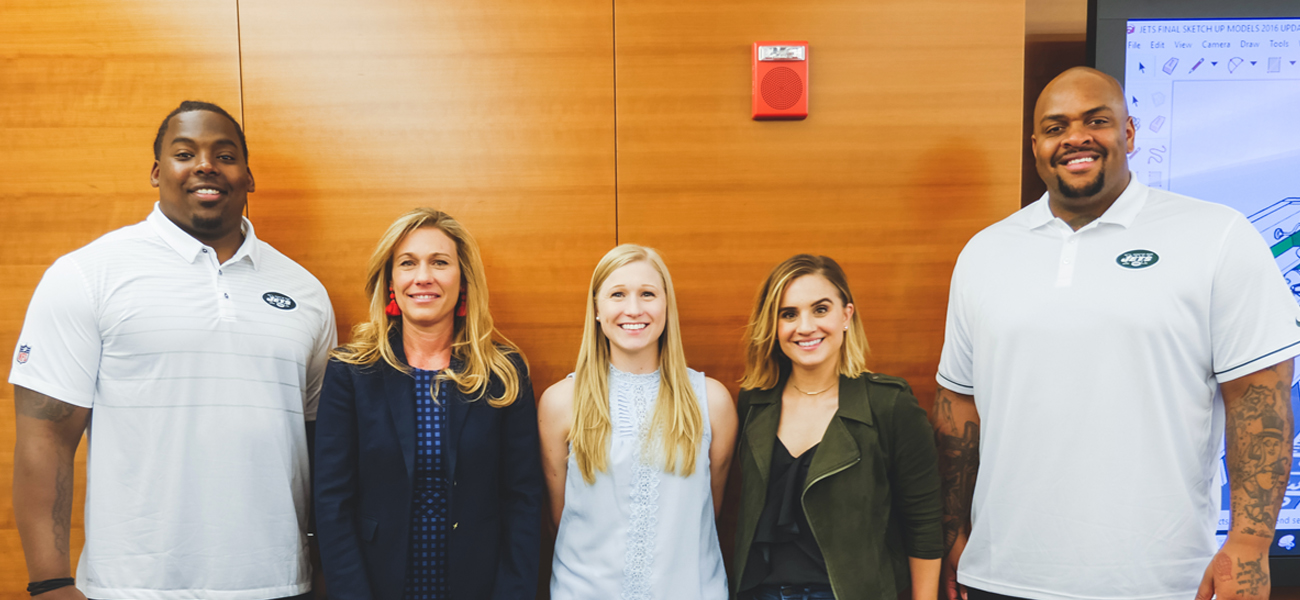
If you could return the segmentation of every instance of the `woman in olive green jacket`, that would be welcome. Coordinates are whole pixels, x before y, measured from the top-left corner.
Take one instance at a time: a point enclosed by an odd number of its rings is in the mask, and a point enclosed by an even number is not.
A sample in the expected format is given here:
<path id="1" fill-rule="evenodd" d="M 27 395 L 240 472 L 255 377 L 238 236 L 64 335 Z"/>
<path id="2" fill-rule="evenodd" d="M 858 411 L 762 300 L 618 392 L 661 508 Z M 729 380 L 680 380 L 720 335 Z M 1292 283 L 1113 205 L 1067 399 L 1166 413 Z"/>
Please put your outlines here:
<path id="1" fill-rule="evenodd" d="M 893 599 L 910 588 L 913 600 L 937 598 L 940 560 L 943 555 L 937 458 L 926 416 L 903 379 L 868 372 L 865 366 L 866 338 L 842 269 L 829 257 L 798 255 L 776 266 L 761 289 L 747 330 L 746 370 L 739 401 L 741 424 L 737 460 L 743 471 L 732 596 L 746 600 L 792 597 L 842 600 Z"/>

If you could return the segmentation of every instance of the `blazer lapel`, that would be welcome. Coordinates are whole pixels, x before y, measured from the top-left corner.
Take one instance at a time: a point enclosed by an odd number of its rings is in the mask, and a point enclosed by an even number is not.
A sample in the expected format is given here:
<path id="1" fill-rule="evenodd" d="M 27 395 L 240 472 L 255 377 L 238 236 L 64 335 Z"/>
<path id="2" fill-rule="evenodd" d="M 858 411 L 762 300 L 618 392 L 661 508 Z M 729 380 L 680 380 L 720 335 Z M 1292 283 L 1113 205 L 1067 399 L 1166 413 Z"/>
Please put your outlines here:
<path id="1" fill-rule="evenodd" d="M 770 463 L 778 428 L 781 406 L 779 401 L 782 385 L 766 390 L 756 390 L 751 401 L 744 428 L 751 454 L 763 483 L 762 489 L 766 489 L 770 472 Z"/>
<path id="2" fill-rule="evenodd" d="M 415 381 L 413 376 L 395 369 L 385 363 L 381 365 L 384 371 L 384 390 L 394 427 L 404 460 L 409 481 L 413 481 L 415 462 Z M 389 340 L 396 357 L 401 364 L 407 364 L 399 326 L 395 328 L 395 335 L 391 330 Z"/>
<path id="3" fill-rule="evenodd" d="M 409 481 L 413 480 L 415 456 L 415 382 L 413 377 L 385 365 L 384 389 L 398 442 L 401 448 Z"/>
<path id="4" fill-rule="evenodd" d="M 447 443 L 443 450 L 447 455 L 448 482 L 454 482 L 460 436 L 467 419 L 470 404 L 456 385 L 447 380 L 441 384 L 447 387 L 446 391 L 447 405 L 446 409 L 448 417 Z M 459 373 L 463 368 L 463 362 L 453 356 L 448 368 Z M 486 396 L 478 401 L 486 402 Z"/>

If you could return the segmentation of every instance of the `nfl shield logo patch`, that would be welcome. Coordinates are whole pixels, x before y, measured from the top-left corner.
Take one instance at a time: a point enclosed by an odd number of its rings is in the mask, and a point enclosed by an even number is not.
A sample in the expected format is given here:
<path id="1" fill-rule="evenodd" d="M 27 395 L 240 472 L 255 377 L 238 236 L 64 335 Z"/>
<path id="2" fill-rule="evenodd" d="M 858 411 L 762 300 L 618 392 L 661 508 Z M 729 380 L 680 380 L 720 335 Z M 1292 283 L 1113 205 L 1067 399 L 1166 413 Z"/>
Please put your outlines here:
<path id="1" fill-rule="evenodd" d="M 31 347 L 27 345 L 20 345 L 18 353 L 16 359 L 19 364 L 22 364 L 27 362 L 30 355 Z"/>

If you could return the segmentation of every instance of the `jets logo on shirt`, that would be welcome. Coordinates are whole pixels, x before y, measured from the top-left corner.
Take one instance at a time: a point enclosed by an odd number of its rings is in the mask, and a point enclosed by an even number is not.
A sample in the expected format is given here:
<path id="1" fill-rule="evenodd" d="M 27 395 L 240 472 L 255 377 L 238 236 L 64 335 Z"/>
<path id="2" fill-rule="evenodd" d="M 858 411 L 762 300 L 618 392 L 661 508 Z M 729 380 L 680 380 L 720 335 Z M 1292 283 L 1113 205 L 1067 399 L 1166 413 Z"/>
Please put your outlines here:
<path id="1" fill-rule="evenodd" d="M 23 364 L 27 362 L 30 356 L 31 347 L 27 345 L 20 345 L 16 360 L 19 364 Z"/>
<path id="2" fill-rule="evenodd" d="M 1125 252 L 1119 255 L 1116 259 L 1117 264 L 1122 267 L 1129 269 L 1140 269 L 1149 267 L 1155 264 L 1159 261 L 1159 255 L 1152 251 L 1139 249 Z"/>
<path id="3" fill-rule="evenodd" d="M 267 292 L 262 295 L 262 299 L 269 305 L 275 308 L 287 311 L 292 310 L 296 308 L 296 302 L 290 297 L 284 294 L 277 292 Z"/>

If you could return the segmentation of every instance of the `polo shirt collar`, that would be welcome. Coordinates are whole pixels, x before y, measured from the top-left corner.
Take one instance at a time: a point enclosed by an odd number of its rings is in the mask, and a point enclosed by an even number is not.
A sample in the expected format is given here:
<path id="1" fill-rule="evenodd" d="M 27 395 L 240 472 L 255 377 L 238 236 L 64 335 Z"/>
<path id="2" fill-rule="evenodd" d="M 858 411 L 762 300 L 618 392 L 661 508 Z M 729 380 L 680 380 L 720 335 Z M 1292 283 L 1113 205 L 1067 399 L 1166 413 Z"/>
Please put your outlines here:
<path id="1" fill-rule="evenodd" d="M 1149 188 L 1140 182 L 1135 175 L 1130 175 L 1129 184 L 1112 205 L 1094 222 L 1115 224 L 1125 228 L 1130 227 L 1144 206 L 1148 195 Z M 1022 223 L 1029 229 L 1035 229 L 1046 225 L 1057 219 L 1051 210 L 1047 192 L 1041 198 L 1022 211 Z"/>
<path id="2" fill-rule="evenodd" d="M 1145 204 L 1149 188 L 1140 182 L 1135 175 L 1130 174 L 1130 183 L 1125 190 L 1106 212 L 1097 219 L 1098 222 L 1117 224 L 1125 228 L 1130 227 Z"/>
<path id="3" fill-rule="evenodd" d="M 155 202 L 154 208 L 146 220 L 164 242 L 188 262 L 193 263 L 201 253 L 205 245 L 183 230 L 162 213 L 158 202 Z M 260 254 L 260 243 L 256 237 L 253 226 L 247 218 L 241 217 L 243 231 L 245 238 L 240 247 L 228 262 L 233 262 L 247 258 L 255 268 L 259 262 Z"/>

